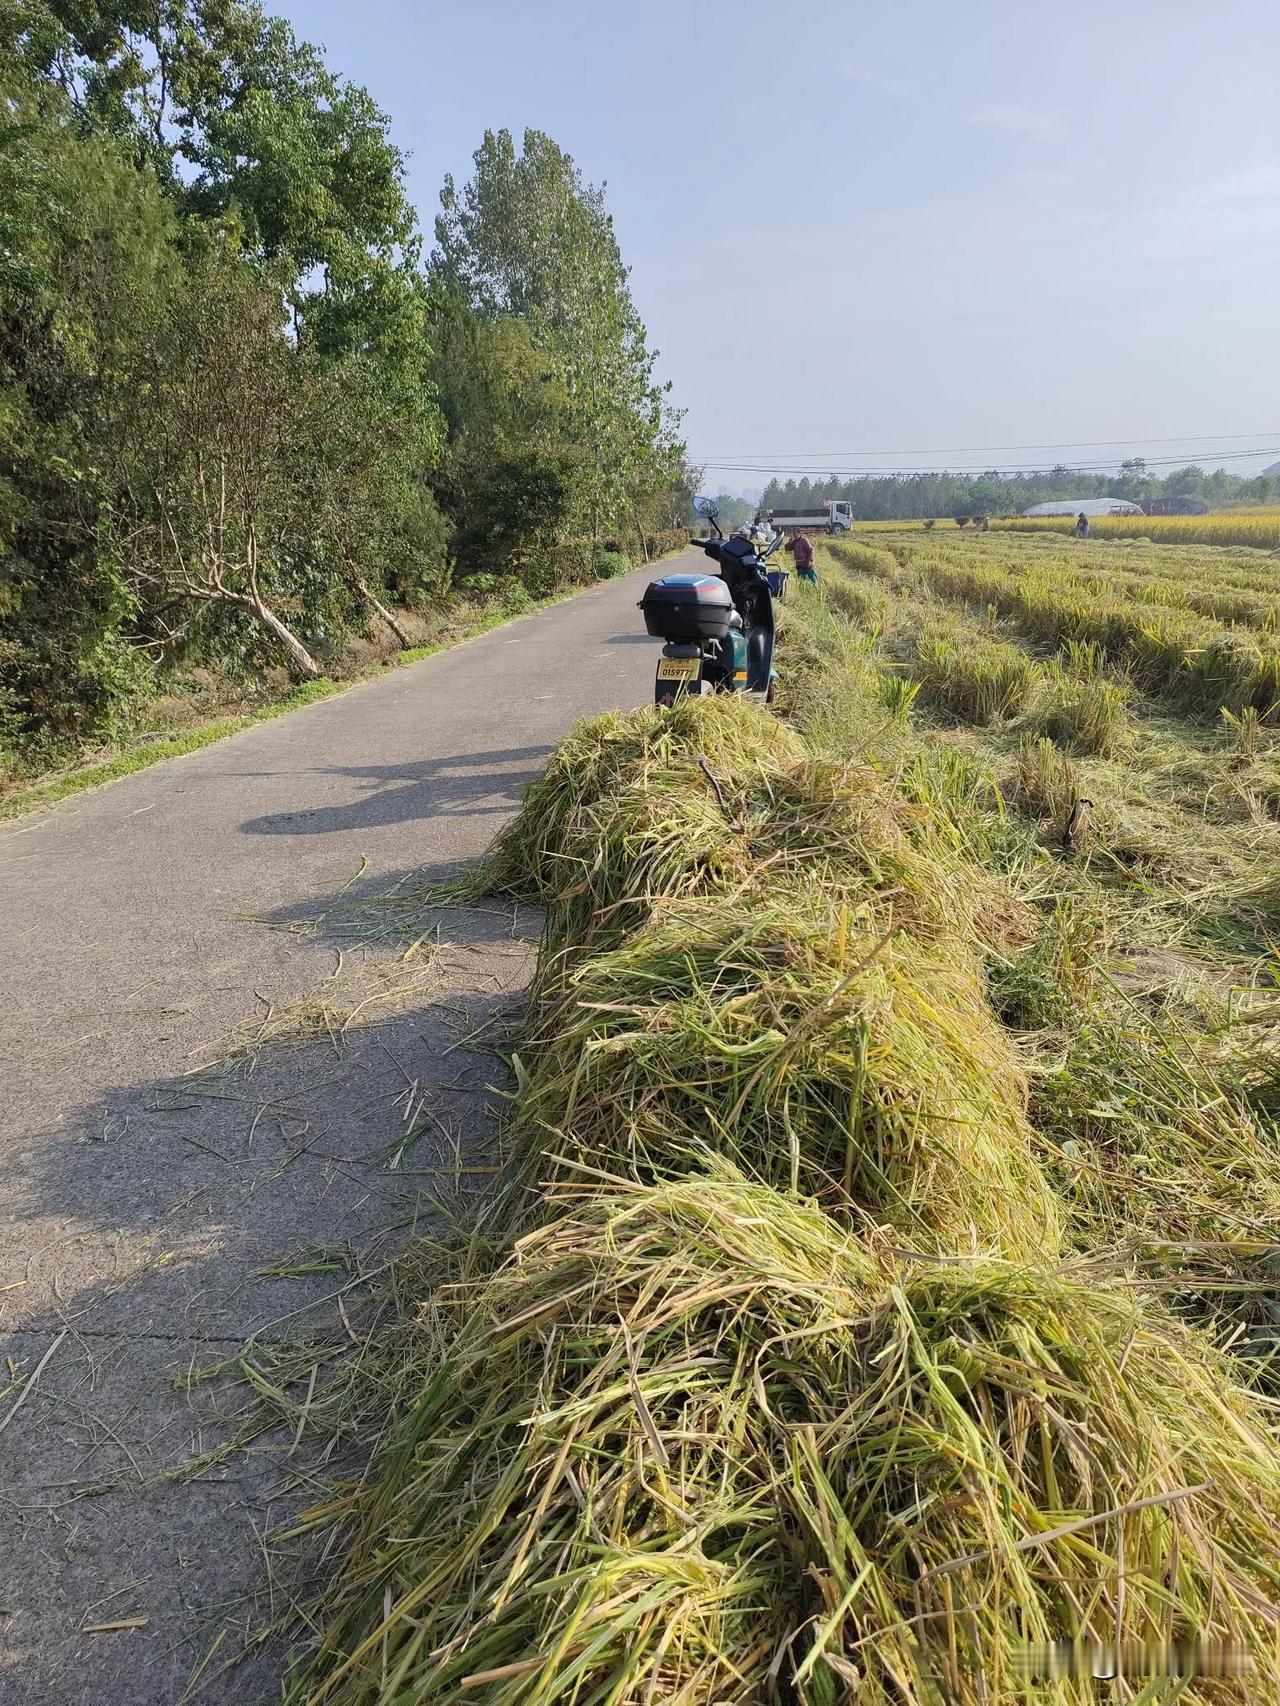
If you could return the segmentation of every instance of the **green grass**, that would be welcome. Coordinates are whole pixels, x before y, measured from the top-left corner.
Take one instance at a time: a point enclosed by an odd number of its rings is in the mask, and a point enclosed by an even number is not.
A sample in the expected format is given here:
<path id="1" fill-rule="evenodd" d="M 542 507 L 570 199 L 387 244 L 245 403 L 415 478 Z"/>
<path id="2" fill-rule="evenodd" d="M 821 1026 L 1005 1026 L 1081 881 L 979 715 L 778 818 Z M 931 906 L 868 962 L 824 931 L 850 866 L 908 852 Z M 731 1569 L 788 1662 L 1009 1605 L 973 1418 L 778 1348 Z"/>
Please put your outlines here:
<path id="1" fill-rule="evenodd" d="M 170 758 L 182 756 L 249 727 L 255 719 L 250 717 L 233 717 L 215 720 L 184 733 L 165 736 L 121 752 L 110 758 L 18 789 L 0 800 L 0 820 L 19 817 L 79 793 L 105 784 L 144 769 Z"/>
<path id="2" fill-rule="evenodd" d="M 183 756 L 248 728 L 333 695 L 357 683 L 321 679 L 300 684 L 283 697 L 248 715 L 217 719 L 182 732 L 151 739 L 145 745 L 133 746 L 107 759 L 22 788 L 0 800 L 0 820 L 18 817 L 92 788 L 96 788 L 171 758 Z"/>

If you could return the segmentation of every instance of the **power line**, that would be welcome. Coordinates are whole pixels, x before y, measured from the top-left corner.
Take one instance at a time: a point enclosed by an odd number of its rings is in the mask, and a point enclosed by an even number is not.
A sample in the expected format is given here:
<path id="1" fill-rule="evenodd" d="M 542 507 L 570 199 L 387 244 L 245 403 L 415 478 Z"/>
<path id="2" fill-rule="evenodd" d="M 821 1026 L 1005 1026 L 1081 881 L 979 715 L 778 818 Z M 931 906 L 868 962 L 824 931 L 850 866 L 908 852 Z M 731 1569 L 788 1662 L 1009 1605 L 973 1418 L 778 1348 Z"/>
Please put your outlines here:
<path id="1" fill-rule="evenodd" d="M 819 458 L 792 464 L 775 461 L 760 462 L 716 461 L 691 455 L 690 460 L 706 469 L 724 473 L 746 473 L 770 475 L 822 475 L 827 478 L 896 477 L 908 475 L 1047 473 L 1053 471 L 1042 462 L 994 467 L 989 464 L 905 467 L 859 466 L 846 462 L 841 466 L 824 470 Z M 1198 450 L 1188 450 L 1176 456 L 1160 458 L 1142 458 L 1144 469 L 1184 466 L 1211 458 Z M 1256 447 L 1247 451 L 1211 453 L 1215 463 L 1250 460 L 1265 456 L 1280 456 L 1280 445 Z M 1118 471 L 1128 459 L 1104 461 L 1076 461 L 1062 466 L 1074 473 L 1104 473 Z"/>
<path id="2" fill-rule="evenodd" d="M 827 450 L 804 453 L 816 458 L 846 461 L 860 456 L 986 454 L 998 451 L 1023 451 L 1065 449 L 1122 448 L 1140 445 L 1183 444 L 1209 444 L 1251 439 L 1280 437 L 1279 428 L 1255 432 L 1224 435 L 1187 434 L 1168 437 L 989 445 L 985 446 L 929 447 L 910 449 L 870 449 L 833 451 Z M 734 463 L 747 458 L 761 459 L 768 453 L 731 453 L 729 462 Z M 793 461 L 799 453 L 790 452 L 781 454 L 779 460 Z"/>
<path id="3" fill-rule="evenodd" d="M 885 472 L 998 471 L 989 463 L 886 468 L 816 457 L 800 461 L 765 460 L 719 461 L 690 455 L 692 459 L 709 467 L 764 471 L 771 469 L 805 472 L 827 465 L 869 473 Z M 1220 460 L 1246 460 L 1259 456 L 1276 454 L 1280 446 L 1256 446 L 1246 451 L 1212 453 Z M 1174 456 L 1138 459 L 1146 466 L 1181 463 L 1209 453 L 1192 448 Z M 1060 464 L 1075 469 L 1121 467 L 1127 459 L 1097 459 Z M 1041 461 L 1005 466 L 1010 470 L 1042 471 L 1048 465 Z"/>

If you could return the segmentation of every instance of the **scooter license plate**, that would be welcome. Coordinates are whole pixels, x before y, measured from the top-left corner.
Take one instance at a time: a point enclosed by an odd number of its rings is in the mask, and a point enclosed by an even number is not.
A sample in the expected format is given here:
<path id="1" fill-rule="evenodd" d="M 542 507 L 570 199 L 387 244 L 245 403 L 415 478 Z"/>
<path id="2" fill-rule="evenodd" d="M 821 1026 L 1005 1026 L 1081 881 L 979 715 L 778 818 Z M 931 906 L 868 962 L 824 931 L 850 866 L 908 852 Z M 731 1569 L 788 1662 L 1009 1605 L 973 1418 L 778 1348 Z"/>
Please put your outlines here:
<path id="1" fill-rule="evenodd" d="M 697 680 L 700 673 L 701 659 L 697 657 L 660 658 L 657 670 L 657 679 L 690 682 Z"/>

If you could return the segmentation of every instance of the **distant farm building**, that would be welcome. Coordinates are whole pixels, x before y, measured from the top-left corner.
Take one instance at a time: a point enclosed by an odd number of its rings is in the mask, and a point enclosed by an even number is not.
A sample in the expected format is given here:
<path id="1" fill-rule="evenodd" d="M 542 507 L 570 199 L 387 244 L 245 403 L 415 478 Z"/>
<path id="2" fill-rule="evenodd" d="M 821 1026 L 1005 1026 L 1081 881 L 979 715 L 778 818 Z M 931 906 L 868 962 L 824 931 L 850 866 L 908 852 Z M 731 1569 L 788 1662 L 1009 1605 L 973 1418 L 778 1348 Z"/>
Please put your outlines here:
<path id="1" fill-rule="evenodd" d="M 1280 477 L 1280 461 L 1277 461 L 1262 471 L 1264 477 Z"/>
<path id="2" fill-rule="evenodd" d="M 1074 516 L 1083 513 L 1089 517 L 1142 514 L 1141 505 L 1117 498 L 1093 498 L 1089 499 L 1055 501 L 1036 504 L 1021 512 L 1024 517 Z"/>

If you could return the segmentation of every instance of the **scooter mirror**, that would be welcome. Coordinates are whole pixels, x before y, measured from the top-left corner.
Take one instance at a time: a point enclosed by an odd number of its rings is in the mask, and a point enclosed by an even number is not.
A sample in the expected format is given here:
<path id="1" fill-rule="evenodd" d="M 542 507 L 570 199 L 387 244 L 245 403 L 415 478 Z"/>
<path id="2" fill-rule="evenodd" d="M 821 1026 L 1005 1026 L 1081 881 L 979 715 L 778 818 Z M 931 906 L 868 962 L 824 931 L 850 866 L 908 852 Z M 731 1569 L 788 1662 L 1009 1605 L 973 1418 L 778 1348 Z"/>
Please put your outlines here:
<path id="1" fill-rule="evenodd" d="M 706 496 L 698 496 L 693 499 L 693 506 L 698 513 L 708 521 L 714 521 L 718 518 L 719 507 L 715 500 Z"/>

